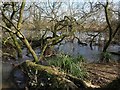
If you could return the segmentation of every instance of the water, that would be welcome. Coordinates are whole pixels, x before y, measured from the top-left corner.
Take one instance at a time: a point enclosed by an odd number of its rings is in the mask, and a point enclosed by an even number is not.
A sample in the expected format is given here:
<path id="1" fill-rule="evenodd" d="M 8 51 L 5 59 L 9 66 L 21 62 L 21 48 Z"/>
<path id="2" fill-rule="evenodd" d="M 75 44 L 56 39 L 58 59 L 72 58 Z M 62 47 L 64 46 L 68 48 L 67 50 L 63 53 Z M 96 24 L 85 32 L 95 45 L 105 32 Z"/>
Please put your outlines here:
<path id="1" fill-rule="evenodd" d="M 0 80 L 1 81 L 0 85 L 0 90 L 1 90 L 1 88 L 12 88 L 10 87 L 15 88 L 16 88 L 12 81 L 11 80 L 11 76 L 10 78 L 11 71 L 12 71 L 14 67 L 13 64 L 17 65 L 25 61 L 26 60 L 33 60 L 33 58 L 29 56 L 30 57 L 26 56 L 27 50 L 25 47 L 22 52 L 23 58 L 21 59 L 17 59 L 16 57 L 16 60 L 10 59 L 6 60 L 8 61 L 4 60 L 3 59 L 3 63 L 1 60 L 0 67 L 1 67 L 0 70 L 0 74 L 2 78 Z M 18 76 L 20 74 L 19 72 Z"/>
<path id="2" fill-rule="evenodd" d="M 73 42 L 68 42 L 67 40 L 67 43 L 64 39 L 61 43 L 63 43 L 57 47 L 59 52 L 64 52 L 62 53 L 68 54 L 72 56 L 77 56 L 82 55 L 88 62 L 92 62 L 95 61 L 95 62 L 100 60 L 101 53 L 105 44 L 106 37 L 107 37 L 105 33 L 102 33 L 97 36 L 96 35 L 95 41 L 94 43 L 93 41 L 93 47 L 92 45 L 93 50 L 92 51 L 90 46 L 89 46 L 91 38 L 91 36 L 89 36 L 90 34 L 95 35 L 99 34 L 98 33 L 98 32 L 77 32 L 76 31 L 75 36 L 78 37 L 81 42 L 84 42 L 88 44 L 87 46 L 83 46 L 80 44 L 78 44 L 78 40 L 76 39 L 75 38 Z M 108 50 L 106 51 L 112 52 L 116 52 L 120 51 L 120 45 L 115 44 L 111 44 L 108 48 Z M 111 54 L 113 55 L 111 55 L 111 60 L 119 60 L 120 62 L 120 56 L 116 55 Z M 95 45 L 96 44 L 98 45 Z"/>
<path id="3" fill-rule="evenodd" d="M 66 53 L 64 54 L 68 54 L 72 56 L 76 56 L 81 55 L 89 62 L 98 61 L 100 58 L 100 54 L 102 51 L 104 44 L 104 43 L 106 36 L 107 38 L 106 33 L 101 33 L 97 36 L 95 38 L 95 42 L 93 44 L 94 46 L 93 45 L 93 50 L 91 50 L 90 46 L 89 46 L 89 41 L 93 38 L 89 35 L 96 35 L 99 33 L 97 32 L 92 32 L 88 31 L 90 32 L 76 32 L 74 33 L 76 37 L 78 37 L 81 42 L 86 42 L 88 45 L 88 46 L 84 46 L 80 45 L 77 43 L 77 39 L 74 39 L 73 43 L 71 42 L 67 42 L 69 41 L 64 40 L 60 43 L 63 43 L 60 45 L 56 45 L 55 47 L 56 51 Z M 116 52 L 120 51 L 120 46 L 118 45 L 110 45 L 108 49 L 108 51 L 112 52 Z M 111 59 L 116 60 L 120 60 L 120 57 L 116 55 L 112 55 L 111 58 Z M 35 51 L 39 57 L 41 51 L 40 50 L 38 47 Z M 53 33 L 49 32 L 48 31 L 47 36 L 52 36 L 52 34 Z M 95 43 L 97 44 L 101 44 L 103 46 L 95 45 L 94 45 Z M 59 33 L 56 34 L 60 35 L 60 31 Z M 26 51 L 23 52 L 26 53 Z"/>
<path id="4" fill-rule="evenodd" d="M 103 47 L 102 46 L 98 46 L 98 45 L 93 46 L 93 50 L 92 51 L 89 45 L 89 43 L 87 46 L 83 46 L 79 44 L 75 41 L 73 43 L 71 42 L 67 42 L 63 41 L 62 44 L 58 45 L 55 46 L 55 50 L 58 52 L 67 54 L 75 57 L 81 55 L 89 62 L 99 61 L 100 59 L 100 55 L 102 51 Z M 108 49 L 109 52 L 116 52 L 120 51 L 120 46 L 118 45 L 110 45 Z M 27 48 L 24 48 L 23 51 L 23 56 L 22 61 L 28 60 L 32 60 L 33 59 L 31 54 L 28 55 L 30 56 L 26 56 L 27 50 Z M 116 55 L 112 55 L 111 58 L 113 60 L 120 60 L 120 56 Z M 36 48 L 35 51 L 37 55 L 38 56 L 39 56 L 41 52 L 40 48 Z M 16 60 L 16 64 L 17 63 L 21 62 L 21 60 Z"/>
<path id="5" fill-rule="evenodd" d="M 60 51 L 58 52 L 62 52 L 69 55 L 73 56 L 77 56 L 81 55 L 89 62 L 97 61 L 100 60 L 100 54 L 103 48 L 104 47 L 97 46 L 93 46 L 93 50 L 91 50 L 90 46 L 82 46 L 77 43 L 74 43 L 69 42 L 65 43 L 61 45 L 60 45 L 58 50 Z M 120 46 L 116 45 L 113 46 L 112 44 L 108 49 L 108 51 L 113 52 L 115 52 L 120 51 Z M 120 60 L 120 56 L 116 55 L 112 55 L 111 58 L 113 60 Z"/>
<path id="6" fill-rule="evenodd" d="M 10 64 L 8 63 L 1 63 L 0 66 L 2 66 L 1 70 L 0 70 L 2 78 L 2 83 L 0 88 L 8 88 L 12 85 L 11 84 L 9 77 L 11 72 L 13 68 L 14 67 Z"/>

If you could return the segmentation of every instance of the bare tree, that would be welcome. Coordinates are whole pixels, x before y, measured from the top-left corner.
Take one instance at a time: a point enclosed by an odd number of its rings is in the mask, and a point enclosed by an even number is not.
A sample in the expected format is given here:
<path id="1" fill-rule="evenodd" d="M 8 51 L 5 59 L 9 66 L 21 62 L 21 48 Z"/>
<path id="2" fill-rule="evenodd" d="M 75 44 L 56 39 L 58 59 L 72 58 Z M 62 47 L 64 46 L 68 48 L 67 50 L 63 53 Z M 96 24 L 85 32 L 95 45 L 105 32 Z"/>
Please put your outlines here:
<path id="1" fill-rule="evenodd" d="M 18 8 L 16 8 L 17 4 L 18 3 L 12 2 L 10 3 L 6 2 L 4 3 L 3 4 L 3 8 L 1 8 L 2 18 L 3 22 L 5 23 L 7 28 L 11 29 L 12 27 L 11 23 L 7 20 L 9 18 L 10 21 L 13 22 L 15 14 L 18 12 Z M 17 49 L 18 53 L 18 57 L 22 57 L 22 51 L 20 46 L 16 39 L 16 37 L 13 33 L 9 32 L 10 36 L 11 36 L 14 43 Z M 17 26 L 20 30 L 20 24 L 21 22 L 19 22 Z M 20 13 L 24 12 L 23 11 L 22 8 L 19 12 Z M 6 14 L 11 14 L 8 16 L 4 15 Z M 10 12 L 9 11 L 9 10 L 12 11 L 12 13 Z M 20 6 L 23 7 L 23 4 Z M 18 20 L 20 21 L 20 19 Z M 13 8 L 10 8 L 11 7 Z M 13 10 L 11 10 L 11 9 L 12 9 Z"/>
<path id="2" fill-rule="evenodd" d="M 109 46 L 117 33 L 119 32 L 120 28 L 120 23 L 118 19 L 115 17 L 115 18 L 113 17 L 117 15 L 116 14 L 113 9 L 112 9 L 110 5 L 111 5 L 109 1 L 107 0 L 106 0 L 105 4 L 99 2 L 99 6 L 100 4 L 104 9 L 105 17 L 108 28 L 108 36 L 109 36 L 108 40 L 105 44 L 103 48 L 103 53 L 106 53 Z M 105 57 L 103 54 L 101 60 L 102 62 L 105 58 Z M 113 24 L 114 21 L 114 26 Z M 117 12 L 118 14 L 118 11 Z"/>
<path id="3" fill-rule="evenodd" d="M 18 13 L 19 17 L 18 15 L 18 21 L 16 26 L 14 22 L 13 24 L 13 21 L 7 17 L 4 13 L 4 9 L 0 9 L 3 10 L 0 12 L 3 12 L 2 15 L 9 24 L 9 26 L 10 24 L 13 28 L 9 28 L 9 27 L 4 25 L 0 25 L 2 27 L 8 32 L 9 32 L 17 36 L 26 46 L 34 58 L 34 61 L 37 62 L 38 62 L 38 56 L 37 58 L 36 54 L 30 45 L 28 41 L 25 36 L 24 36 L 20 30 L 21 25 L 23 17 L 23 12 L 25 5 L 25 0 L 23 0 L 22 4 L 21 2 L 20 12 Z M 3 22 L 7 23 L 4 21 L 3 21 Z M 12 29 L 14 28 L 14 30 Z M 14 14 L 13 13 L 13 15 L 14 15 Z"/>
<path id="4" fill-rule="evenodd" d="M 106 4 L 104 5 L 103 6 L 105 11 L 106 23 L 108 24 L 109 32 L 109 39 L 105 45 L 103 49 L 103 52 L 107 52 L 106 51 L 110 44 L 112 40 L 115 36 L 116 34 L 120 29 L 119 30 L 120 26 L 120 22 L 118 21 L 117 20 L 118 23 L 115 28 L 115 30 L 113 29 L 109 18 L 109 4 L 108 0 L 106 0 Z"/>

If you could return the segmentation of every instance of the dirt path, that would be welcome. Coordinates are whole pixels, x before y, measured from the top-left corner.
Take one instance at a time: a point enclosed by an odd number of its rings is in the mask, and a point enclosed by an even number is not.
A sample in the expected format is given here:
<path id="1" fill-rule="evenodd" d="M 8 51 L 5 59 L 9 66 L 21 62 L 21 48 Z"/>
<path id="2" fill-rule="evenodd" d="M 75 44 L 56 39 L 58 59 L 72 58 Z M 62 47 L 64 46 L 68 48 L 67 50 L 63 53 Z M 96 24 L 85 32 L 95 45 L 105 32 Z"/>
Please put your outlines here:
<path id="1" fill-rule="evenodd" d="M 89 75 L 88 80 L 92 83 L 90 84 L 101 86 L 99 87 L 104 87 L 102 86 L 106 85 L 111 82 L 119 76 L 120 76 L 120 63 L 113 63 L 107 64 L 109 63 L 105 64 L 100 64 L 96 63 L 98 64 L 92 63 L 90 64 L 88 64 L 86 65 L 87 71 Z"/>

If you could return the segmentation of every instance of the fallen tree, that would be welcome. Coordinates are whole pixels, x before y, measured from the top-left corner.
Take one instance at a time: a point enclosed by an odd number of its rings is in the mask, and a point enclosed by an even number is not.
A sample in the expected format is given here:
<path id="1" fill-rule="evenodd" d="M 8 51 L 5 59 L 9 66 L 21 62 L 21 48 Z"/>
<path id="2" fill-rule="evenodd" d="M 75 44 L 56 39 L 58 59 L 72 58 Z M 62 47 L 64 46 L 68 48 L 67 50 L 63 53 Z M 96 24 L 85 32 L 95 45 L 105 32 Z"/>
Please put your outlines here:
<path id="1" fill-rule="evenodd" d="M 40 64 L 36 64 L 30 61 L 26 61 L 24 64 L 23 62 L 24 66 L 28 67 L 32 67 L 32 69 L 37 70 L 39 71 L 37 72 L 44 72 L 48 75 L 51 75 L 49 76 L 53 78 L 49 78 L 52 80 L 50 81 L 55 81 L 51 83 L 53 84 L 57 82 L 57 84 L 61 85 L 57 87 L 59 88 L 63 88 L 63 89 L 67 88 L 71 89 L 70 88 L 73 90 L 77 89 L 78 88 L 82 88 L 80 87 L 85 88 L 87 87 L 85 83 L 81 80 L 78 79 L 74 77 L 64 73 L 65 72 L 61 72 L 54 67 L 39 65 Z M 55 85 L 56 87 L 56 84 Z"/>
<path id="2" fill-rule="evenodd" d="M 93 87 L 95 87 L 91 85 L 80 79 L 69 74 L 67 74 L 63 72 L 59 71 L 59 70 L 52 66 L 46 66 L 38 64 L 36 64 L 33 62 L 29 60 L 26 60 L 28 61 L 22 63 L 22 64 L 17 66 L 17 68 L 20 67 L 22 67 L 22 71 L 23 70 L 26 75 L 27 73 L 27 77 L 29 77 L 27 83 L 28 83 L 27 85 L 29 86 L 26 86 L 30 89 L 32 88 L 39 89 L 43 89 L 44 87 L 44 90 L 52 89 L 53 90 L 55 89 L 56 90 L 56 89 L 67 90 L 85 89 Z M 29 83 L 32 81 L 35 81 L 34 84 Z M 36 72 L 37 70 L 37 74 Z M 13 73 L 12 75 L 14 75 Z"/>

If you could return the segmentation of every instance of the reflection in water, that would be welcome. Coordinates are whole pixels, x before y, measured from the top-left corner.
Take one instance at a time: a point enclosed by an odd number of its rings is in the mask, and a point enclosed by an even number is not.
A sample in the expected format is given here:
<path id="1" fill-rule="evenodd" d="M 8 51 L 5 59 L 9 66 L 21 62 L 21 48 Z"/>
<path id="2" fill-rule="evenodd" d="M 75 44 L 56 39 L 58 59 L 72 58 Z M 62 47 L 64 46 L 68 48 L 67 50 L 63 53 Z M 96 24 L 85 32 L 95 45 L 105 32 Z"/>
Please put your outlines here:
<path id="1" fill-rule="evenodd" d="M 16 88 L 12 81 L 11 80 L 11 75 L 10 77 L 11 71 L 12 71 L 14 67 L 13 64 L 15 64 L 16 65 L 21 63 L 25 61 L 26 60 L 31 60 L 34 58 L 26 56 L 27 50 L 28 49 L 24 48 L 22 53 L 23 57 L 22 59 L 17 59 L 16 57 L 16 60 L 11 59 L 6 61 L 7 60 L 1 60 L 3 61 L 0 65 L 2 68 L 0 68 L 0 72 L 2 76 L 2 80 L 0 81 L 2 81 L 1 86 L 0 88 L 14 88 L 12 87 Z M 19 76 L 21 76 L 20 74 Z M 0 89 L 0 90 L 1 90 L 2 89 Z"/>
<path id="2" fill-rule="evenodd" d="M 2 69 L 0 70 L 2 77 L 2 88 L 8 88 L 13 85 L 11 85 L 12 83 L 11 81 L 10 83 L 10 78 L 9 77 L 11 72 L 13 68 L 13 66 L 9 63 L 1 63 L 0 65 L 2 65 Z"/>

